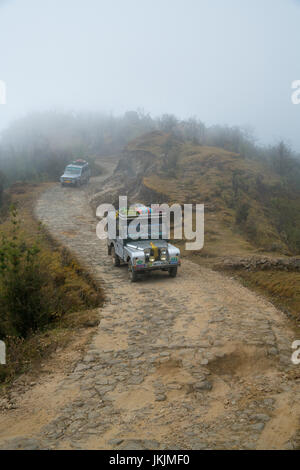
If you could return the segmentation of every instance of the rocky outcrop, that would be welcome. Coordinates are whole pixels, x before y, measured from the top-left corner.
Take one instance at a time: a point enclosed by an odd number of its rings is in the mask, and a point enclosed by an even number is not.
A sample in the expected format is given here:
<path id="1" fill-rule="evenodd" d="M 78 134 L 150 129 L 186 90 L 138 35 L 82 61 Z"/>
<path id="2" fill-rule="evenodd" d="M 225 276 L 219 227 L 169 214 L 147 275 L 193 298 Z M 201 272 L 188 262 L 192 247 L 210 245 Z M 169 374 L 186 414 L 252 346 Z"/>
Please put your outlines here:
<path id="1" fill-rule="evenodd" d="M 256 257 L 243 258 L 235 257 L 233 258 L 225 258 L 215 266 L 216 268 L 229 269 L 227 270 L 243 269 L 251 271 L 258 270 L 275 270 L 296 271 L 300 271 L 300 257 L 280 258 Z"/>

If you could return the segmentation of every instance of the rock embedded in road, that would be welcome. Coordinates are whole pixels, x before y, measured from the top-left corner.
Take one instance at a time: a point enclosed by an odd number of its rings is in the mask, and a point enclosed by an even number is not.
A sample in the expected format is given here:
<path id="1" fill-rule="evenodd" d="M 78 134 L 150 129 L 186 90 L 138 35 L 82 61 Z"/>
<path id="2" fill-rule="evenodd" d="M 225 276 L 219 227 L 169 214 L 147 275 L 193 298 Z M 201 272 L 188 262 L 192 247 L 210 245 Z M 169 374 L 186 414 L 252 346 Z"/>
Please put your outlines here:
<path id="1" fill-rule="evenodd" d="M 195 383 L 193 387 L 195 391 L 205 391 L 205 390 L 209 391 L 213 389 L 212 383 L 206 380 L 203 381 Z"/>

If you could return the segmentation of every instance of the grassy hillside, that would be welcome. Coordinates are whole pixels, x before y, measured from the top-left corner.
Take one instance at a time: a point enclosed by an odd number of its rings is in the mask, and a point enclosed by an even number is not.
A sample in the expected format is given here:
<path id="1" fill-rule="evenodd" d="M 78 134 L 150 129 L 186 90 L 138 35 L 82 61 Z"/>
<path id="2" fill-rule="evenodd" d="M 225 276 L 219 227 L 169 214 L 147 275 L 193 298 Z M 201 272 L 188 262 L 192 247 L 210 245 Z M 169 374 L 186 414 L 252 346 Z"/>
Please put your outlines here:
<path id="1" fill-rule="evenodd" d="M 102 305 L 104 295 L 102 291 L 68 251 L 57 244 L 44 227 L 40 225 L 33 215 L 34 204 L 41 191 L 45 190 L 47 184 L 36 185 L 16 183 L 6 193 L 6 198 L 18 209 L 9 209 L 7 200 L 0 212 L 0 340 L 5 341 L 7 348 L 7 366 L 0 365 L 0 385 L 10 381 L 17 374 L 29 369 L 33 365 L 38 366 L 40 361 L 56 349 L 65 345 L 73 339 L 73 333 L 93 323 L 98 323 L 98 307 Z"/>
<path id="2" fill-rule="evenodd" d="M 135 178 L 141 198 L 145 194 L 158 194 L 157 199 L 172 203 L 205 203 L 205 246 L 200 255 L 209 257 L 260 252 L 269 253 L 278 253 L 287 255 L 300 253 L 300 192 L 289 186 L 286 180 L 272 169 L 264 159 L 249 159 L 237 154 L 217 147 L 197 145 L 189 141 L 184 141 L 168 134 L 153 132 L 135 140 L 127 146 L 118 170 L 126 173 L 129 178 Z"/>
<path id="3" fill-rule="evenodd" d="M 247 158 L 244 153 L 237 153 L 223 148 L 199 144 L 159 132 L 152 132 L 132 142 L 126 147 L 116 172 L 125 182 L 123 190 L 128 195 L 132 202 L 139 201 L 147 204 L 156 202 L 205 204 L 205 239 L 204 248 L 197 252 L 185 251 L 185 241 L 175 241 L 183 256 L 203 265 L 224 270 L 226 260 L 235 260 L 239 263 L 240 258 L 265 257 L 275 259 L 300 254 L 300 164 L 289 157 L 285 158 L 282 143 L 272 154 L 270 148 L 267 155 L 258 151 L 257 157 Z M 241 266 L 233 271 L 226 269 L 227 274 L 235 277 L 260 294 L 264 294 L 293 318 L 299 320 L 300 298 L 300 280 L 299 271 L 273 268 L 266 271 L 259 268 L 248 270 Z"/>

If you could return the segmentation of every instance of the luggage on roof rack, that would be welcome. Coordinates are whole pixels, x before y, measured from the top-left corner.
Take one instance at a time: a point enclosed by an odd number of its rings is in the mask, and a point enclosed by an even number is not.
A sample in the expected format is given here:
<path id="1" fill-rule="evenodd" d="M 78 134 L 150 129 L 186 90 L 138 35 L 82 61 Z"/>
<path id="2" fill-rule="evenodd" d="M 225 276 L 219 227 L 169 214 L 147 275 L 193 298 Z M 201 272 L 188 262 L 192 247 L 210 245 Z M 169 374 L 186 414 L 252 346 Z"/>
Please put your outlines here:
<path id="1" fill-rule="evenodd" d="M 161 211 L 154 211 L 153 208 L 146 206 L 142 204 L 137 204 L 135 205 L 130 207 L 129 209 L 123 208 L 118 211 L 116 211 L 116 218 L 127 219 L 133 219 L 137 217 L 143 217 L 147 218 L 152 217 L 157 217 L 165 215 L 165 213 Z"/>
<path id="2" fill-rule="evenodd" d="M 85 160 L 81 159 L 77 159 L 71 162 L 73 163 L 70 164 L 81 166 L 87 165 L 89 163 Z"/>

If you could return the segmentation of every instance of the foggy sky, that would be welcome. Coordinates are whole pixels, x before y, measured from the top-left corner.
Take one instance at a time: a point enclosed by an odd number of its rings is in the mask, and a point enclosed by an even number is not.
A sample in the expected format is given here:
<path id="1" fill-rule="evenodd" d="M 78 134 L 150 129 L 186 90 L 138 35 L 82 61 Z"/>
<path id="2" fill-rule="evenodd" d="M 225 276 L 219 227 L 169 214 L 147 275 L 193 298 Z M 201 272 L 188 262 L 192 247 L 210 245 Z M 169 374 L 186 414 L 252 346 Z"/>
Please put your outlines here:
<path id="1" fill-rule="evenodd" d="M 291 82 L 300 78 L 300 1 L 293 0 L 23 0 L 0 0 L 0 79 L 7 83 L 7 105 L 0 105 L 0 130 L 13 119 L 35 110 L 55 109 L 72 110 L 99 110 L 118 114 L 130 109 L 142 108 L 153 116 L 163 113 L 173 113 L 182 118 L 197 116 L 207 125 L 220 124 L 251 126 L 262 143 L 273 143 L 283 138 L 300 151 L 300 107 L 291 103 Z"/>

